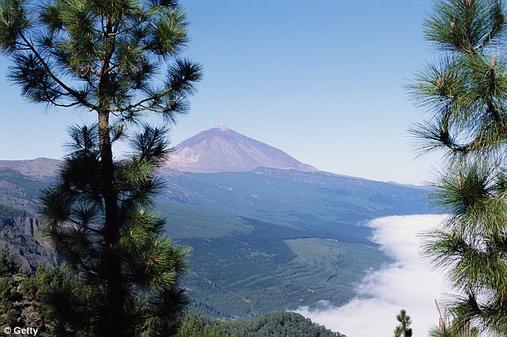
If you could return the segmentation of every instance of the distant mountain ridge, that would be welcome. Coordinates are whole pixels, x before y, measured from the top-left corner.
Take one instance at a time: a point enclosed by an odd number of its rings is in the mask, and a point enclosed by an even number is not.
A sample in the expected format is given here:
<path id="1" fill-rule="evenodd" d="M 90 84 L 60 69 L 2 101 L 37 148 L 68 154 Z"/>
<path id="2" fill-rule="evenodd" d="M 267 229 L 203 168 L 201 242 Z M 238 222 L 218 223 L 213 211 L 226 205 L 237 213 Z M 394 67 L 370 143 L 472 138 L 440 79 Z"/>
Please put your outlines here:
<path id="1" fill-rule="evenodd" d="M 23 160 L 0 160 L 0 169 L 10 169 L 18 172 L 24 175 L 34 177 L 54 177 L 62 161 L 48 158 L 35 158 L 37 159 Z"/>
<path id="2" fill-rule="evenodd" d="M 283 151 L 272 146 L 243 135 L 224 126 L 217 127 L 203 131 L 185 140 L 176 146 L 166 162 L 165 169 L 195 173 L 245 172 L 249 172 L 261 168 L 302 171 L 303 172 L 319 172 L 319 170 L 312 166 L 299 161 Z M 27 176 L 38 178 L 55 177 L 62 160 L 47 158 L 36 158 L 28 160 L 0 160 L 0 170 L 10 169 Z"/>
<path id="3" fill-rule="evenodd" d="M 180 143 L 171 154 L 166 164 L 167 168 L 181 171 L 199 173 L 238 172 L 249 172 L 261 167 L 278 169 L 314 172 L 319 171 L 312 166 L 302 163 L 281 150 L 243 135 L 224 126 L 219 126 L 204 131 Z"/>

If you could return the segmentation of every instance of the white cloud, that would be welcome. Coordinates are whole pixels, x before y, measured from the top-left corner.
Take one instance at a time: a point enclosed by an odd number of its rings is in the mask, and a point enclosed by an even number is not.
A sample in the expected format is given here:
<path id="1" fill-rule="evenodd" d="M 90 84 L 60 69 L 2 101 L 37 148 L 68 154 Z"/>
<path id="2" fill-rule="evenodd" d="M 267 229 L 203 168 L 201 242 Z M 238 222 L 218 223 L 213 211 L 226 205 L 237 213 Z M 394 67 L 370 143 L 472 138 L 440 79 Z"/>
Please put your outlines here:
<path id="1" fill-rule="evenodd" d="M 444 298 L 449 288 L 440 270 L 433 271 L 421 257 L 421 239 L 419 234 L 438 226 L 444 218 L 440 215 L 415 215 L 380 218 L 372 221 L 367 225 L 374 229 L 373 241 L 379 244 L 386 254 L 392 257 L 396 262 L 385 267 L 380 270 L 369 273 L 362 281 L 356 290 L 356 297 L 346 304 L 340 307 L 332 307 L 325 300 L 318 304 L 319 309 L 300 308 L 298 312 L 318 323 L 331 329 L 345 334 L 349 337 L 368 337 L 372 336 L 389 337 L 393 335 L 393 330 L 396 325 L 396 316 L 401 309 L 406 309 L 413 321 L 414 337 L 427 336 L 428 330 L 438 322 L 438 314 L 433 300 Z"/>

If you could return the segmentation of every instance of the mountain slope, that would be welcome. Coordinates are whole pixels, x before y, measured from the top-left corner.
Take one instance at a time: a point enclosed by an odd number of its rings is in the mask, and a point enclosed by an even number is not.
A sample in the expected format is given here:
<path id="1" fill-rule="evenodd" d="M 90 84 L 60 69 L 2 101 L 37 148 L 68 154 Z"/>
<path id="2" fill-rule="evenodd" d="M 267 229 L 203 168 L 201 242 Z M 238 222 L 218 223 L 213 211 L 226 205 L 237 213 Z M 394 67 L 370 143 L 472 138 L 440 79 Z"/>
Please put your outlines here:
<path id="1" fill-rule="evenodd" d="M 219 126 L 202 132 L 184 141 L 175 147 L 175 151 L 171 154 L 167 163 L 167 167 L 173 169 L 181 171 L 206 173 L 225 172 L 236 172 L 251 171 L 257 168 L 264 167 L 282 169 L 289 169 L 301 171 L 317 171 L 314 167 L 301 163 L 286 153 L 271 146 L 245 136 L 223 126 Z"/>
<path id="2" fill-rule="evenodd" d="M 60 165 L 61 161 L 53 159 L 47 158 L 38 158 L 30 160 L 12 160 L 0 161 L 0 169 L 10 169 L 21 173 L 26 176 L 33 177 L 37 177 L 41 178 L 54 176 L 56 171 Z"/>
<path id="3" fill-rule="evenodd" d="M 339 306 L 351 298 L 355 284 L 364 277 L 367 270 L 378 267 L 388 260 L 370 240 L 373 231 L 362 224 L 371 219 L 383 216 L 434 212 L 426 197 L 428 189 L 340 176 L 318 172 L 303 172 L 288 170 L 258 169 L 253 172 L 215 173 L 176 173 L 164 176 L 168 188 L 158 196 L 157 207 L 168 220 L 167 232 L 181 244 L 192 248 L 189 258 L 190 270 L 185 284 L 190 290 L 194 306 L 202 312 L 219 317 L 257 317 L 267 312 L 293 310 L 301 306 L 313 306 L 320 300 L 327 300 Z"/>
<path id="4" fill-rule="evenodd" d="M 40 190 L 52 181 L 47 175 L 54 175 L 56 168 L 51 166 L 41 166 L 41 163 L 52 164 L 58 161 L 34 160 L 32 161 L 0 161 L 0 251 L 5 251 L 17 257 L 19 264 L 25 269 L 33 269 L 39 264 L 48 264 L 56 262 L 56 257 L 52 250 L 40 233 L 41 221 L 37 215 L 38 205 L 37 200 Z M 34 174 L 33 178 L 27 174 Z"/>

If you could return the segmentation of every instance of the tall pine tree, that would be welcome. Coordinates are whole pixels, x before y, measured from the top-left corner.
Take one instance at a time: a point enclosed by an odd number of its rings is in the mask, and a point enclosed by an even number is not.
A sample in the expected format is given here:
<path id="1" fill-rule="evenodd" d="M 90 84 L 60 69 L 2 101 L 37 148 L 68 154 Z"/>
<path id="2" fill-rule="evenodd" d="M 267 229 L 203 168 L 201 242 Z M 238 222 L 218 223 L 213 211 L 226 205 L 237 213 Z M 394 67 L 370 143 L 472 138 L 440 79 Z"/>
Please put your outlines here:
<path id="1" fill-rule="evenodd" d="M 455 298 L 449 309 L 453 319 L 454 331 L 464 331 L 470 326 L 477 326 L 484 330 L 490 330 L 503 336 L 507 335 L 507 121 L 507 78 L 505 56 L 506 21 L 503 2 L 499 0 L 438 0 L 433 14 L 426 22 L 426 36 L 438 49 L 439 62 L 429 66 L 420 73 L 419 80 L 412 88 L 417 100 L 432 112 L 431 119 L 415 128 L 414 132 L 422 141 L 422 150 L 442 149 L 447 156 L 446 172 L 437 184 L 436 198 L 450 215 L 440 229 L 428 235 L 425 250 L 437 266 L 446 268 L 448 277 L 462 296 Z"/>
<path id="2" fill-rule="evenodd" d="M 402 309 L 398 315 L 397 314 L 396 318 L 399 324 L 395 329 L 394 332 L 394 337 L 411 337 L 413 333 L 411 327 L 410 327 L 412 323 L 410 316 L 407 315 L 406 310 Z"/>
<path id="3" fill-rule="evenodd" d="M 184 253 L 162 236 L 163 222 L 153 211 L 151 198 L 160 185 L 154 174 L 167 152 L 164 129 L 143 125 L 143 130 L 131 139 L 133 152 L 129 159 L 114 161 L 112 144 L 125 138 L 130 125 L 141 124 L 143 116 L 150 113 L 164 117 L 171 123 L 177 115 L 187 111 L 187 99 L 201 75 L 200 66 L 179 56 L 187 41 L 186 16 L 175 1 L 153 0 L 56 0 L 44 2 L 23 0 L 0 0 L 0 49 L 12 59 L 10 79 L 20 86 L 22 95 L 34 102 L 57 107 L 73 107 L 93 112 L 97 117 L 97 125 L 72 128 L 73 148 L 66 158 L 57 185 L 46 191 L 43 200 L 43 213 L 46 219 L 48 232 L 61 252 L 68 260 L 86 284 L 94 286 L 101 295 L 96 297 L 97 316 L 90 321 L 97 336 L 111 337 L 168 335 L 174 329 L 178 310 L 182 304 L 182 292 L 176 285 L 183 268 Z"/>

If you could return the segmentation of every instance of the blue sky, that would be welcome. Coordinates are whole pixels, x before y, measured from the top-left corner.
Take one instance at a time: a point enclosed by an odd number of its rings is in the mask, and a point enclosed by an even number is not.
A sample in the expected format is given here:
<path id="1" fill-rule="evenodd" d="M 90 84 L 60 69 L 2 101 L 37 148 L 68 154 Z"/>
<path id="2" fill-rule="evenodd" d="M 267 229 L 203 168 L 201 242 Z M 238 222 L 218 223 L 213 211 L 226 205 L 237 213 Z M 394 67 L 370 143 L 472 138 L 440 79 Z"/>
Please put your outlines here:
<path id="1" fill-rule="evenodd" d="M 316 0 L 312 1 L 292 0 L 213 0 L 182 0 L 188 13 L 191 41 L 185 55 L 204 65 L 204 78 L 192 103 L 192 113 L 180 118 L 172 133 L 171 139 L 174 144 L 202 130 L 223 124 L 237 131 L 280 148 L 302 161 L 331 172 L 406 183 L 421 183 L 431 178 L 438 167 L 436 156 L 415 158 L 416 152 L 407 131 L 411 124 L 428 117 L 410 101 L 403 85 L 410 83 L 414 73 L 432 57 L 431 45 L 423 40 L 422 22 L 430 11 L 432 0 Z M 0 159 L 22 159 L 38 157 L 59 157 L 63 154 L 67 126 L 87 121 L 95 116 L 75 110 L 49 109 L 23 101 L 17 87 L 10 86 L 6 79 L 8 60 L 2 56 L 0 67 Z"/>

